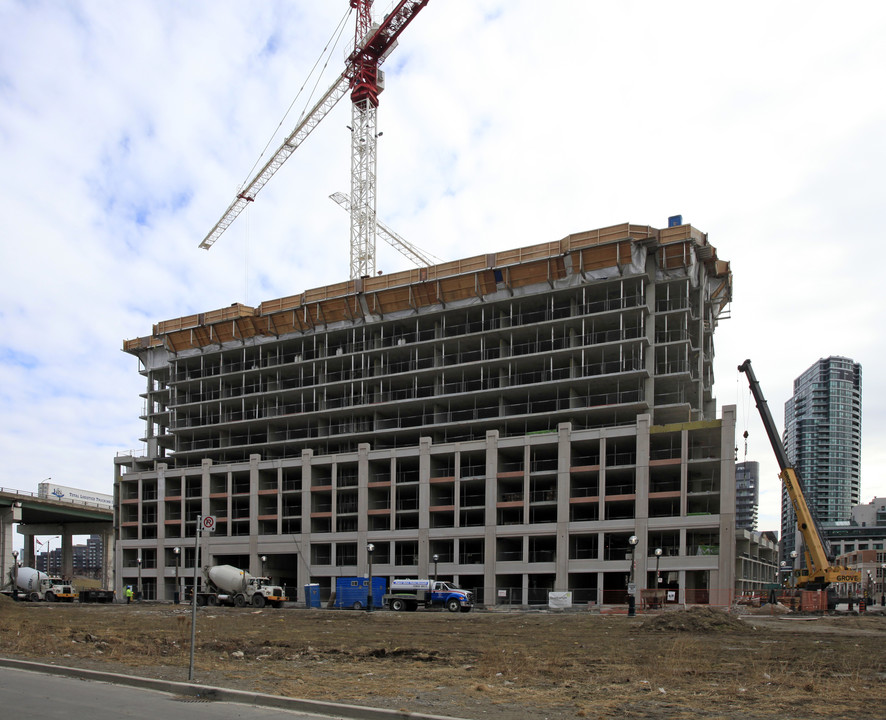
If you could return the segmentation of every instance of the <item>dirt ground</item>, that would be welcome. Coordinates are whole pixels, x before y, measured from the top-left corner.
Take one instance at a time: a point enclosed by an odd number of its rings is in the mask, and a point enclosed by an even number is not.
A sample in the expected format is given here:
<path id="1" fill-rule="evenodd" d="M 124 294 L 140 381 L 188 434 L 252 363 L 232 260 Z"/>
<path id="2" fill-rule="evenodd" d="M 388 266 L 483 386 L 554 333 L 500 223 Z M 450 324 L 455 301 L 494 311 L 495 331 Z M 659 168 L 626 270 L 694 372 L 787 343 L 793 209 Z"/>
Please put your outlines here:
<path id="1" fill-rule="evenodd" d="M 815 617 L 763 614 L 741 617 L 705 608 L 629 616 L 571 612 L 473 612 L 469 613 L 309 610 L 295 607 L 279 609 L 198 608 L 195 678 L 200 684 L 473 719 L 566 718 L 761 719 L 882 718 L 886 715 L 886 615 Z M 17 603 L 0 596 L 0 652 L 1 656 L 182 681 L 188 678 L 191 626 L 191 607 L 158 604 L 100 605 Z"/>

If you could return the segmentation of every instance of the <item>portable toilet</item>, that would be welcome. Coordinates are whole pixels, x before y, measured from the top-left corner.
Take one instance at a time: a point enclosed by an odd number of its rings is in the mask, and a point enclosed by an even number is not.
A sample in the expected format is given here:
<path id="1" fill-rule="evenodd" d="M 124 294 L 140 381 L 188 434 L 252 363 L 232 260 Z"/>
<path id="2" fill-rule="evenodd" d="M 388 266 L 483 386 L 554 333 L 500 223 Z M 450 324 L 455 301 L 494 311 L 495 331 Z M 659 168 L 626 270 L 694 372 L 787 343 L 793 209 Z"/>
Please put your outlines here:
<path id="1" fill-rule="evenodd" d="M 304 586 L 306 607 L 311 608 L 321 608 L 320 595 L 320 587 L 318 583 L 309 583 Z"/>

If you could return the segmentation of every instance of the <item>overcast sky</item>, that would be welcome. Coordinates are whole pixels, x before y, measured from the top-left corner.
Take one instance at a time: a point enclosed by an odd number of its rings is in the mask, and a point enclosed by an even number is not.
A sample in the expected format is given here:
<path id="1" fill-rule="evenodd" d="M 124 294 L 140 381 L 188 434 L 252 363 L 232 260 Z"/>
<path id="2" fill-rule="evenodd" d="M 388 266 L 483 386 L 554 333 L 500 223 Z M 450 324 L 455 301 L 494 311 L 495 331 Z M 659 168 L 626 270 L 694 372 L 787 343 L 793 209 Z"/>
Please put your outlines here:
<path id="1" fill-rule="evenodd" d="M 718 404 L 737 404 L 739 460 L 746 459 L 740 433 L 749 431 L 747 459 L 762 462 L 761 529 L 779 529 L 780 488 L 773 455 L 737 364 L 750 357 L 780 429 L 793 380 L 820 357 L 845 355 L 863 364 L 862 503 L 886 494 L 886 343 L 883 336 L 884 222 L 886 2 L 683 2 L 560 0 L 431 0 L 405 32 L 388 62 L 379 115 L 378 217 L 414 244 L 447 260 L 560 239 L 566 234 L 626 222 L 663 227 L 674 213 L 705 232 L 734 272 L 734 302 L 715 333 Z M 228 232 L 207 252 L 196 247 L 221 215 L 297 96 L 281 129 L 291 131 L 315 84 L 309 73 L 349 8 L 348 0 L 53 2 L 0 0 L 0 487 L 34 491 L 41 480 L 111 494 L 115 453 L 140 448 L 143 381 L 135 358 L 120 351 L 123 340 L 150 334 L 154 322 L 243 302 L 251 305 L 348 278 L 348 217 L 327 195 L 349 189 L 349 101 L 340 102 Z M 339 42 L 316 89 L 324 91 L 343 68 L 344 44 Z M 407 261 L 380 241 L 378 268 L 390 273 L 408 267 Z M 353 42 L 353 15 L 343 37 Z"/>

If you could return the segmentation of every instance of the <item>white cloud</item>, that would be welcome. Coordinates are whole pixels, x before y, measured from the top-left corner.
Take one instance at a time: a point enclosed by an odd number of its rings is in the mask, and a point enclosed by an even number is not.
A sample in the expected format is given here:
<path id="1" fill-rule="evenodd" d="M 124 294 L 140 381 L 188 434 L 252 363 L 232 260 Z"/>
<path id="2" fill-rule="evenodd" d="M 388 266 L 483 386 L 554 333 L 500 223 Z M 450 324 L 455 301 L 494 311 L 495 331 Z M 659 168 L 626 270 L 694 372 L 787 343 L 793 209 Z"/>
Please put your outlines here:
<path id="1" fill-rule="evenodd" d="M 862 500 L 886 493 L 884 343 L 875 311 L 884 241 L 881 225 L 886 99 L 878 90 L 886 53 L 882 40 L 886 11 L 882 3 L 748 2 L 740 6 L 703 2 L 554 2 L 434 0 L 417 17 L 386 64 L 387 88 L 381 98 L 378 215 L 410 241 L 448 259 L 557 239 L 572 232 L 628 221 L 661 227 L 675 213 L 705 231 L 735 272 L 735 302 L 717 334 L 717 398 L 739 406 L 739 430 L 750 429 L 748 457 L 764 465 L 763 526 L 777 527 L 779 494 L 772 455 L 736 365 L 751 356 L 778 424 L 794 378 L 821 356 L 844 354 L 864 364 Z M 326 196 L 349 187 L 347 98 L 328 116 L 232 229 L 207 253 L 196 246 L 228 204 L 346 11 L 349 3 L 270 0 L 248 7 L 226 0 L 181 3 L 94 1 L 58 4 L 10 2 L 0 5 L 0 131 L 2 235 L 0 277 L 0 452 L 0 485 L 32 490 L 48 475 L 63 484 L 110 492 L 113 452 L 134 447 L 143 433 L 136 360 L 120 351 L 122 339 L 149 334 L 153 322 L 238 302 L 254 304 L 347 277 L 347 215 Z M 379 244 L 379 267 L 389 272 L 406 266 L 399 254 Z M 339 48 L 319 88 L 325 89 L 343 65 Z"/>

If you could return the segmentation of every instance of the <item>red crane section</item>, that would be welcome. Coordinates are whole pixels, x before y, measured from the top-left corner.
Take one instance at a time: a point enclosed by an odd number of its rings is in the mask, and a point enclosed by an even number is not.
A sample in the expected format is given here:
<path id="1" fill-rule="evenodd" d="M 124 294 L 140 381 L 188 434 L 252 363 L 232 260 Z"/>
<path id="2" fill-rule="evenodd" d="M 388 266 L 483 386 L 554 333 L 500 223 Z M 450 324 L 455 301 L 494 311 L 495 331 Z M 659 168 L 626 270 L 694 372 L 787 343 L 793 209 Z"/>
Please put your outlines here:
<path id="1" fill-rule="evenodd" d="M 356 103 L 368 99 L 374 106 L 378 106 L 378 95 L 381 91 L 378 84 L 378 68 L 393 48 L 399 35 L 429 0 L 401 0 L 391 13 L 386 16 L 381 25 L 373 26 L 370 12 L 373 0 L 350 0 L 351 7 L 357 9 L 357 18 L 355 36 L 355 49 L 346 62 L 352 70 L 351 91 L 352 101 Z"/>
<path id="2" fill-rule="evenodd" d="M 373 24 L 371 17 L 372 0 L 349 0 L 351 7 L 357 10 L 357 18 L 354 49 L 348 57 L 341 75 L 287 137 L 273 155 L 244 186 L 219 220 L 199 245 L 208 250 L 278 170 L 349 89 L 352 97 L 351 228 L 351 278 L 375 274 L 375 164 L 377 135 L 375 114 L 381 89 L 379 67 L 394 48 L 398 37 L 429 0 L 400 0 L 380 24 Z"/>

